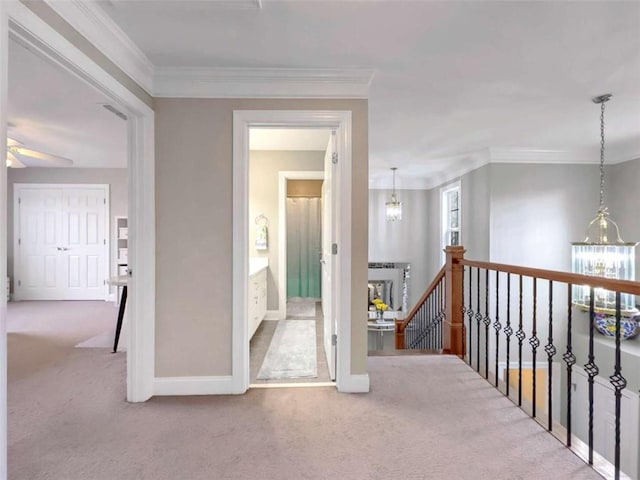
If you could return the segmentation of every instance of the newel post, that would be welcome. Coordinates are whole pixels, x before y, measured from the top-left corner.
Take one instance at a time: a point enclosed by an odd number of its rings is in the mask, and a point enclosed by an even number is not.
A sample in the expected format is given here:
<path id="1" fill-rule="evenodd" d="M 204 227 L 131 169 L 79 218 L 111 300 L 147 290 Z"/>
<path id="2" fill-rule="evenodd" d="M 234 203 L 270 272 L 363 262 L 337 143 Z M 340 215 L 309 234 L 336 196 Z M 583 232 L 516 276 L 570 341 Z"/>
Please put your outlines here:
<path id="1" fill-rule="evenodd" d="M 464 267 L 459 263 L 464 257 L 465 250 L 463 246 L 447 246 L 445 250 L 446 255 L 445 272 L 445 318 L 443 328 L 443 352 L 456 355 L 463 357 L 465 353 L 464 350 L 463 314 L 462 310 L 463 302 L 463 283 Z"/>
<path id="2" fill-rule="evenodd" d="M 402 324 L 404 320 L 402 319 L 396 319 L 396 330 L 395 347 L 398 351 L 399 350 L 405 349 L 405 334 L 404 329 L 401 328 Z"/>

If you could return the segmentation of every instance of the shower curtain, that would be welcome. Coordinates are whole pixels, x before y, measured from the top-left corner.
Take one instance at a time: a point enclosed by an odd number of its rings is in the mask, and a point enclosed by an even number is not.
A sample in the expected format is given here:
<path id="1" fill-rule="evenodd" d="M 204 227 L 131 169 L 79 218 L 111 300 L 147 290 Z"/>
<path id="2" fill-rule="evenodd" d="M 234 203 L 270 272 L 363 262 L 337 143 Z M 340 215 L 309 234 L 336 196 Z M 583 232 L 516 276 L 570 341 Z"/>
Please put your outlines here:
<path id="1" fill-rule="evenodd" d="M 287 298 L 300 297 L 321 299 L 321 266 L 320 262 L 321 248 L 321 198 L 289 197 L 286 204 L 287 226 Z"/>

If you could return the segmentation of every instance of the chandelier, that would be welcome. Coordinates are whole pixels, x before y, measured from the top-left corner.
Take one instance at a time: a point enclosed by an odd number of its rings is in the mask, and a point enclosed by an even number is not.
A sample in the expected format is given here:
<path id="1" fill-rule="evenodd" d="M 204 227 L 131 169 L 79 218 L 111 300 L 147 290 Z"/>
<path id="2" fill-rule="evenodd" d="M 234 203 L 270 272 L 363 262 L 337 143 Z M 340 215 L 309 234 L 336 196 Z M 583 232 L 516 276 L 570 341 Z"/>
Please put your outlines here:
<path id="1" fill-rule="evenodd" d="M 574 273 L 617 279 L 635 280 L 635 248 L 638 242 L 625 242 L 621 239 L 618 226 L 610 217 L 604 202 L 605 192 L 604 162 L 605 154 L 605 103 L 611 99 L 611 93 L 592 98 L 593 103 L 600 104 L 601 109 L 600 122 L 600 180 L 599 207 L 595 217 L 588 225 L 586 238 L 581 242 L 572 242 L 572 269 Z M 616 306 L 615 293 L 598 287 L 594 292 L 593 306 L 598 314 L 615 315 Z M 591 290 L 589 286 L 578 285 L 573 287 L 572 300 L 574 305 L 588 310 L 591 302 Z M 621 294 L 621 308 L 623 316 L 632 316 L 638 312 L 635 308 L 634 296 L 630 294 Z"/>
<path id="2" fill-rule="evenodd" d="M 386 202 L 386 219 L 393 222 L 402 219 L 402 204 L 397 198 L 395 190 L 395 174 L 398 167 L 392 167 L 391 169 L 393 173 L 393 188 L 391 197 L 390 201 Z"/>

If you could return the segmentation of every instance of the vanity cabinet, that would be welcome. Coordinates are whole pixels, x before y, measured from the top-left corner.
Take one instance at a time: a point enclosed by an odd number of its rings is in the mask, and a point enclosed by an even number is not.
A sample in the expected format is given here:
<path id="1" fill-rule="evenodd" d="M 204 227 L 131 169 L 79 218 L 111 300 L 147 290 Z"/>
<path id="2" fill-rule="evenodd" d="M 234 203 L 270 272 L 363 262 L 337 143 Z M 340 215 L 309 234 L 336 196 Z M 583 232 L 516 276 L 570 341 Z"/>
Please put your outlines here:
<path id="1" fill-rule="evenodd" d="M 249 338 L 251 339 L 262 321 L 265 317 L 267 309 L 267 268 L 262 268 L 249 276 L 248 295 L 248 318 Z"/>

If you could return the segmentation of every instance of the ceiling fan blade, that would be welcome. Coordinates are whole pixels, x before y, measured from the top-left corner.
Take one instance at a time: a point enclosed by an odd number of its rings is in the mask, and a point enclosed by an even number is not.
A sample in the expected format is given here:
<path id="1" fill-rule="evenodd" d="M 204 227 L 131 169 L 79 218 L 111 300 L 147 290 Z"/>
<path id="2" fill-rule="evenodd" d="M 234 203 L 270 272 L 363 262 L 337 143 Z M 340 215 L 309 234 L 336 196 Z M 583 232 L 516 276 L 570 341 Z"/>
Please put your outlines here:
<path id="1" fill-rule="evenodd" d="M 20 147 L 12 147 L 11 152 L 16 153 L 39 160 L 45 161 L 59 166 L 69 166 L 73 165 L 73 161 L 70 159 L 26 148 Z"/>
<path id="2" fill-rule="evenodd" d="M 7 138 L 7 145 L 8 147 L 17 146 L 22 144 L 23 143 L 15 139 L 8 137 Z"/>
<path id="3" fill-rule="evenodd" d="M 25 168 L 26 166 L 25 164 L 20 161 L 17 157 L 10 152 L 7 152 L 7 160 L 6 158 L 7 167 L 14 168 Z"/>

